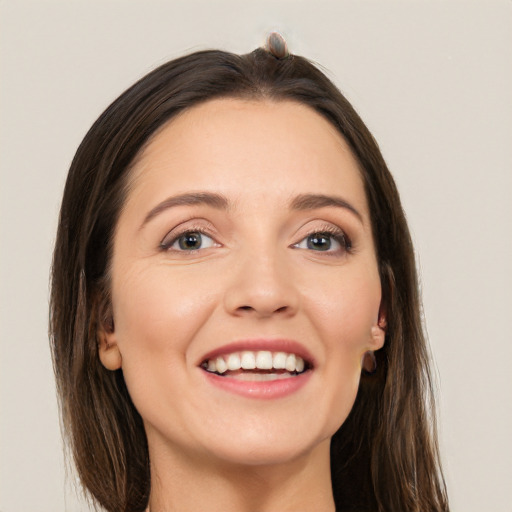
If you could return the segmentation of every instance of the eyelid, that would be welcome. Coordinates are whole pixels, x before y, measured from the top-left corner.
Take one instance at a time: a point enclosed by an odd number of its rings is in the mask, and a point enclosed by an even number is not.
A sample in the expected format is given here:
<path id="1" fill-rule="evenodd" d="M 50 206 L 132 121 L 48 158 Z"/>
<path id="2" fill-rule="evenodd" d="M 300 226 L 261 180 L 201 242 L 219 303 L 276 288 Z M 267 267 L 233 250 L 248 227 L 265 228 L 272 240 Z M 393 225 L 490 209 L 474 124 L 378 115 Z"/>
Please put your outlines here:
<path id="1" fill-rule="evenodd" d="M 310 228 L 303 234 L 298 242 L 292 245 L 293 248 L 299 248 L 299 244 L 306 240 L 310 236 L 314 234 L 325 234 L 330 236 L 339 243 L 343 252 L 348 253 L 352 251 L 352 243 L 351 239 L 343 229 L 333 224 L 329 223 L 328 224 L 318 225 Z M 335 255 L 337 251 L 312 251 L 330 256 Z M 309 251 L 313 249 L 305 249 Z"/>
<path id="2" fill-rule="evenodd" d="M 313 223 L 309 222 L 306 226 L 301 234 L 301 240 L 312 234 L 319 233 L 325 233 L 333 235 L 344 235 L 347 239 L 349 238 L 346 231 L 339 226 L 330 222 L 325 222 L 318 224 Z"/>
<path id="3" fill-rule="evenodd" d="M 170 242 L 165 244 L 163 247 L 166 251 L 172 251 L 180 253 L 195 253 L 201 250 L 208 249 L 212 247 L 218 246 L 213 238 L 208 235 L 197 230 L 188 230 L 176 236 L 177 237 L 172 238 Z M 181 238 L 188 234 L 199 234 L 201 242 L 201 247 L 195 249 L 193 248 L 189 249 L 173 247 L 179 243 Z M 211 244 L 205 244 L 205 240 L 209 240 Z"/>
<path id="4" fill-rule="evenodd" d="M 220 246 L 215 237 L 213 225 L 209 222 L 205 220 L 200 223 L 201 219 L 190 219 L 181 223 L 168 232 L 166 234 L 159 244 L 160 249 L 165 250 L 169 250 L 179 237 L 189 232 L 196 232 L 207 237 L 212 239 L 215 243 Z M 176 251 L 179 252 L 187 252 L 185 251 Z"/>
<path id="5" fill-rule="evenodd" d="M 187 233 L 196 232 L 204 236 L 209 238 L 214 242 L 214 246 L 220 247 L 221 245 L 217 240 L 216 230 L 212 224 L 205 219 L 192 218 L 182 222 L 169 231 L 168 231 L 159 244 L 159 248 L 164 251 L 170 251 L 173 244 L 182 236 Z M 312 226 L 306 229 L 297 242 L 291 245 L 292 248 L 300 248 L 297 246 L 308 237 L 314 234 L 325 234 L 330 236 L 340 244 L 343 252 L 351 252 L 353 248 L 352 242 L 346 231 L 340 227 L 329 222 Z M 323 253 L 333 256 L 337 251 L 327 250 L 329 251 L 313 251 Z M 184 250 L 175 250 L 175 252 L 183 253 L 200 251 L 202 248 L 188 251 Z"/>

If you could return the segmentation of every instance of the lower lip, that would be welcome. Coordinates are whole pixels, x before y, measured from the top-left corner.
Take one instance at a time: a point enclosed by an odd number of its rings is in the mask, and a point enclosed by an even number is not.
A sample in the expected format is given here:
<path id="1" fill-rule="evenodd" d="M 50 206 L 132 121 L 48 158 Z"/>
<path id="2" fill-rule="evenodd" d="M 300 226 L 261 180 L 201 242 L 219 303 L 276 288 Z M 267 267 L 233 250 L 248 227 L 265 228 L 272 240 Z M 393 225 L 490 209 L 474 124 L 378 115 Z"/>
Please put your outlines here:
<path id="1" fill-rule="evenodd" d="M 309 370 L 299 375 L 289 378 L 266 381 L 245 381 L 223 376 L 203 370 L 206 378 L 210 383 L 226 391 L 251 398 L 266 399 L 275 399 L 287 396 L 296 392 L 307 383 L 313 371 Z"/>

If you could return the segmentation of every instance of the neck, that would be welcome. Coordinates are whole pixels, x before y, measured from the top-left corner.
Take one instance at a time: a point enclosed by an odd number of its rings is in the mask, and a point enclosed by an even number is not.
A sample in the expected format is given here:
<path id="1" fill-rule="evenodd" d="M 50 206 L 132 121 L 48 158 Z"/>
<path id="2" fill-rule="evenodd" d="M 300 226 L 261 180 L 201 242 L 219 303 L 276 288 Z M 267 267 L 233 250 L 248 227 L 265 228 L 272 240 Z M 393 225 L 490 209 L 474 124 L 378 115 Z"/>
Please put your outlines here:
<path id="1" fill-rule="evenodd" d="M 236 464 L 199 455 L 181 454 L 175 450 L 152 450 L 150 442 L 151 478 L 150 512 L 195 512 L 202 509 L 211 512 L 276 512 L 298 511 L 335 512 L 331 485 L 329 451 L 330 441 L 326 440 L 310 452 L 283 463 L 255 465 Z"/>

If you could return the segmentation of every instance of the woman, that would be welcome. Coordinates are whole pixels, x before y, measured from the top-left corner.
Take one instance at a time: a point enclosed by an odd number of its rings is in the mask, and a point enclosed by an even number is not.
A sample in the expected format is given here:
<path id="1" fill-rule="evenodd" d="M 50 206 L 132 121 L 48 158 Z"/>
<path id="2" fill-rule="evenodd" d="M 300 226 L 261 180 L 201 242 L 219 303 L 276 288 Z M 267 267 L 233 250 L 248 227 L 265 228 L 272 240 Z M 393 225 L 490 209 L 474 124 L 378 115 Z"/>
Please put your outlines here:
<path id="1" fill-rule="evenodd" d="M 267 49 L 240 56 L 218 51 L 202 51 L 170 62 L 147 75 L 118 98 L 89 130 L 73 161 L 65 188 L 53 264 L 51 308 L 51 341 L 65 428 L 81 481 L 95 501 L 110 511 L 231 510 L 448 511 L 435 434 L 427 351 L 422 329 L 413 249 L 396 187 L 373 138 L 346 99 L 324 75 L 304 58 L 288 55 L 283 39 L 273 34 Z"/>

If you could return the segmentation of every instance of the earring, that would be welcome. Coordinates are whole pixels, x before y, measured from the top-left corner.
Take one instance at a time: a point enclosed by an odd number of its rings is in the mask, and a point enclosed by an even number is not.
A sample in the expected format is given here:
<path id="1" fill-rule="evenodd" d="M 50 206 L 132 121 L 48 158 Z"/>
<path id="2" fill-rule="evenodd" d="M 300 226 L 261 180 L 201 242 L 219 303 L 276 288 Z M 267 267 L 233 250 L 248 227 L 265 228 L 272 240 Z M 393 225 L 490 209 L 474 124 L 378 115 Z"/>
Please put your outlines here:
<path id="1" fill-rule="evenodd" d="M 377 363 L 375 355 L 373 351 L 368 351 L 366 352 L 365 352 L 362 359 L 362 364 L 361 362 L 362 369 L 366 374 L 371 375 L 375 373 L 377 369 Z"/>

